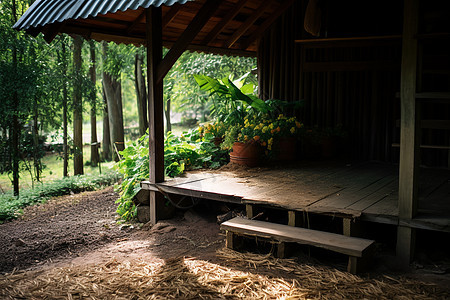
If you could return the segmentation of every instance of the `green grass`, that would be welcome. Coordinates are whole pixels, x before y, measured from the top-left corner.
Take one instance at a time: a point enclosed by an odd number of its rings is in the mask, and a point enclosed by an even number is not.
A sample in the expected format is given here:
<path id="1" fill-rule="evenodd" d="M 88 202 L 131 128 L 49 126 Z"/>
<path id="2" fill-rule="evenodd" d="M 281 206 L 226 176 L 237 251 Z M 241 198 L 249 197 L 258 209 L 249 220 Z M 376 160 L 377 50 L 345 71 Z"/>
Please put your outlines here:
<path id="1" fill-rule="evenodd" d="M 56 154 L 48 154 L 41 160 L 46 167 L 43 171 L 41 178 L 41 183 L 47 183 L 63 178 L 63 160 Z M 20 189 L 29 189 L 33 187 L 33 184 L 29 172 L 25 170 L 20 173 L 20 178 L 19 182 L 20 186 Z M 12 190 L 12 184 L 10 179 L 7 174 L 0 174 L 0 194 L 5 193 Z M 99 168 L 84 165 L 84 173 L 88 175 L 99 175 Z M 106 162 L 101 164 L 102 173 L 106 172 L 110 170 L 114 164 L 114 162 Z M 90 160 L 90 146 L 84 146 L 83 153 L 83 157 L 85 162 Z M 72 176 L 73 174 L 73 162 L 71 159 L 69 162 L 69 175 Z M 35 185 L 40 183 L 34 183 Z"/>
<path id="2" fill-rule="evenodd" d="M 15 218 L 21 214 L 24 207 L 46 201 L 48 198 L 57 196 L 66 195 L 72 193 L 78 193 L 84 191 L 92 191 L 104 186 L 110 185 L 118 181 L 119 175 L 115 172 L 110 171 L 99 175 L 83 175 L 67 177 L 50 182 L 36 185 L 34 189 L 21 189 L 19 197 L 15 197 L 11 191 L 0 195 L 0 224 L 1 222 Z"/>

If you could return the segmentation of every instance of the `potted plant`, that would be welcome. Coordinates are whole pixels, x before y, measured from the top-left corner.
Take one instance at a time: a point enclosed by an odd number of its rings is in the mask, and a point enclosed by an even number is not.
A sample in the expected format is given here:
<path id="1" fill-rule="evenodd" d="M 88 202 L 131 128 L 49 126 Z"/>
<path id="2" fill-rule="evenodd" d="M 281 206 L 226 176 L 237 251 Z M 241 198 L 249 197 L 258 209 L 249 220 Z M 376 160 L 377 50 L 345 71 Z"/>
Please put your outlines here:
<path id="1" fill-rule="evenodd" d="M 213 142 L 216 146 L 220 146 L 220 145 L 223 141 L 227 128 L 227 126 L 223 123 L 225 122 L 217 121 L 213 123 L 208 123 L 199 127 L 199 131 L 204 139 Z"/>
<path id="2" fill-rule="evenodd" d="M 295 117 L 288 117 L 282 114 L 281 114 L 272 122 L 273 128 L 270 133 L 274 134 L 275 142 L 273 151 L 274 151 L 273 157 L 277 160 L 295 160 L 297 152 L 297 144 L 298 138 L 303 127 L 303 124 L 298 121 Z"/>

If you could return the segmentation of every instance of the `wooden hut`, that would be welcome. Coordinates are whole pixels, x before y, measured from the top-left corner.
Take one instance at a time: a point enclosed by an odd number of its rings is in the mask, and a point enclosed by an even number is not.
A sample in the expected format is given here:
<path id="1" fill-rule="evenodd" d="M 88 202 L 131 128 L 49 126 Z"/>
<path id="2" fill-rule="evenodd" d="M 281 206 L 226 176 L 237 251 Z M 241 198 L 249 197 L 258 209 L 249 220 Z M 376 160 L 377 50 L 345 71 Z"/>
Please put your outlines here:
<path id="1" fill-rule="evenodd" d="M 289 225 L 298 225 L 298 215 L 304 212 L 342 217 L 345 233 L 351 235 L 357 220 L 397 226 L 397 255 L 407 264 L 413 256 L 415 229 L 450 231 L 450 134 L 450 21 L 450 13 L 444 1 L 432 0 L 384 1 L 274 0 L 200 0 L 196 1 L 174 0 L 101 1 L 91 0 L 73 2 L 54 0 L 37 0 L 15 26 L 34 35 L 42 32 L 49 43 L 58 33 L 77 34 L 89 39 L 146 45 L 148 50 L 149 119 L 150 123 L 150 179 L 141 186 L 149 191 L 149 209 L 151 222 L 157 222 L 162 195 L 177 194 L 245 204 L 249 215 L 260 207 L 275 207 L 287 212 Z M 299 117 L 308 125 L 323 128 L 342 124 L 349 132 L 349 138 L 342 148 L 349 156 L 365 161 L 381 161 L 387 164 L 366 164 L 351 166 L 323 161 L 318 164 L 309 161 L 303 168 L 289 174 L 280 170 L 271 175 L 286 178 L 282 186 L 260 189 L 224 175 L 197 175 L 173 181 L 165 181 L 163 165 L 163 116 L 162 79 L 185 49 L 228 55 L 257 56 L 260 94 L 263 99 L 276 98 L 291 100 L 305 99 L 306 104 Z M 162 59 L 162 45 L 171 49 Z M 419 174 L 420 165 L 440 168 L 426 168 Z"/>

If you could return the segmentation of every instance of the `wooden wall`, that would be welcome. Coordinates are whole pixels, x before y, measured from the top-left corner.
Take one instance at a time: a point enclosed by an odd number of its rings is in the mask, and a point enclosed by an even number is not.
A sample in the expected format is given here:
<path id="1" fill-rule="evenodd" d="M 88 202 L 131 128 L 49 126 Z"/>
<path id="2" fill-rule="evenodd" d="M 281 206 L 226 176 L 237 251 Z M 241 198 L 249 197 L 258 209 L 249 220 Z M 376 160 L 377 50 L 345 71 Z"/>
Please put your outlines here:
<path id="1" fill-rule="evenodd" d="M 260 84 L 260 96 L 264 99 L 275 98 L 289 100 L 305 99 L 305 107 L 295 114 L 308 126 L 329 127 L 341 125 L 348 131 L 350 139 L 344 145 L 345 153 L 351 157 L 366 160 L 374 160 L 398 162 L 399 150 L 391 145 L 400 141 L 398 125 L 400 101 L 398 95 L 400 84 L 401 40 L 401 5 L 397 5 L 398 15 L 387 16 L 383 21 L 384 26 L 377 26 L 370 22 L 370 26 L 352 24 L 358 37 L 372 36 L 372 40 L 363 38 L 347 41 L 340 40 L 319 42 L 322 37 L 314 38 L 303 30 L 303 18 L 307 1 L 296 1 L 292 9 L 282 16 L 260 42 L 258 50 L 258 72 Z M 432 159 L 434 165 L 448 165 L 448 151 L 440 151 L 425 155 L 424 161 Z M 431 107 L 424 110 L 427 115 L 439 114 L 440 119 L 450 118 L 448 107 Z M 330 39 L 351 36 L 350 32 L 343 30 L 339 32 L 327 27 L 326 37 Z M 447 132 L 427 137 L 424 130 L 425 138 L 432 139 L 434 143 L 439 141 L 450 145 Z M 392 27 L 385 26 L 391 19 Z M 356 12 L 349 11 L 349 16 Z M 358 20 L 365 19 L 360 15 Z"/>

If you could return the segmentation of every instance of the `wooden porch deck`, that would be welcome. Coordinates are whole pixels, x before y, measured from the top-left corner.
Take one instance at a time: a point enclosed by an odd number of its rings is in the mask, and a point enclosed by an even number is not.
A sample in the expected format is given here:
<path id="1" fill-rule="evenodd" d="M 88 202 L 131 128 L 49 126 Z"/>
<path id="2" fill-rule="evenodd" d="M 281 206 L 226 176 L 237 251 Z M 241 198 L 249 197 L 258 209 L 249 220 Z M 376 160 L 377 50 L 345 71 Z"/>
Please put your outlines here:
<path id="1" fill-rule="evenodd" d="M 306 162 L 293 165 L 271 168 L 240 169 L 236 171 L 231 169 L 212 172 L 196 172 L 188 173 L 185 177 L 170 179 L 163 183 L 153 184 L 142 182 L 142 188 L 150 190 L 227 202 L 265 206 L 294 211 L 322 214 L 346 218 L 359 218 L 366 221 L 396 225 L 400 224 L 416 228 L 450 232 L 450 170 L 421 169 L 420 176 L 419 201 L 419 213 L 415 219 L 406 222 L 398 219 L 398 166 L 378 163 L 369 163 L 347 164 L 340 162 L 323 162 Z"/>

